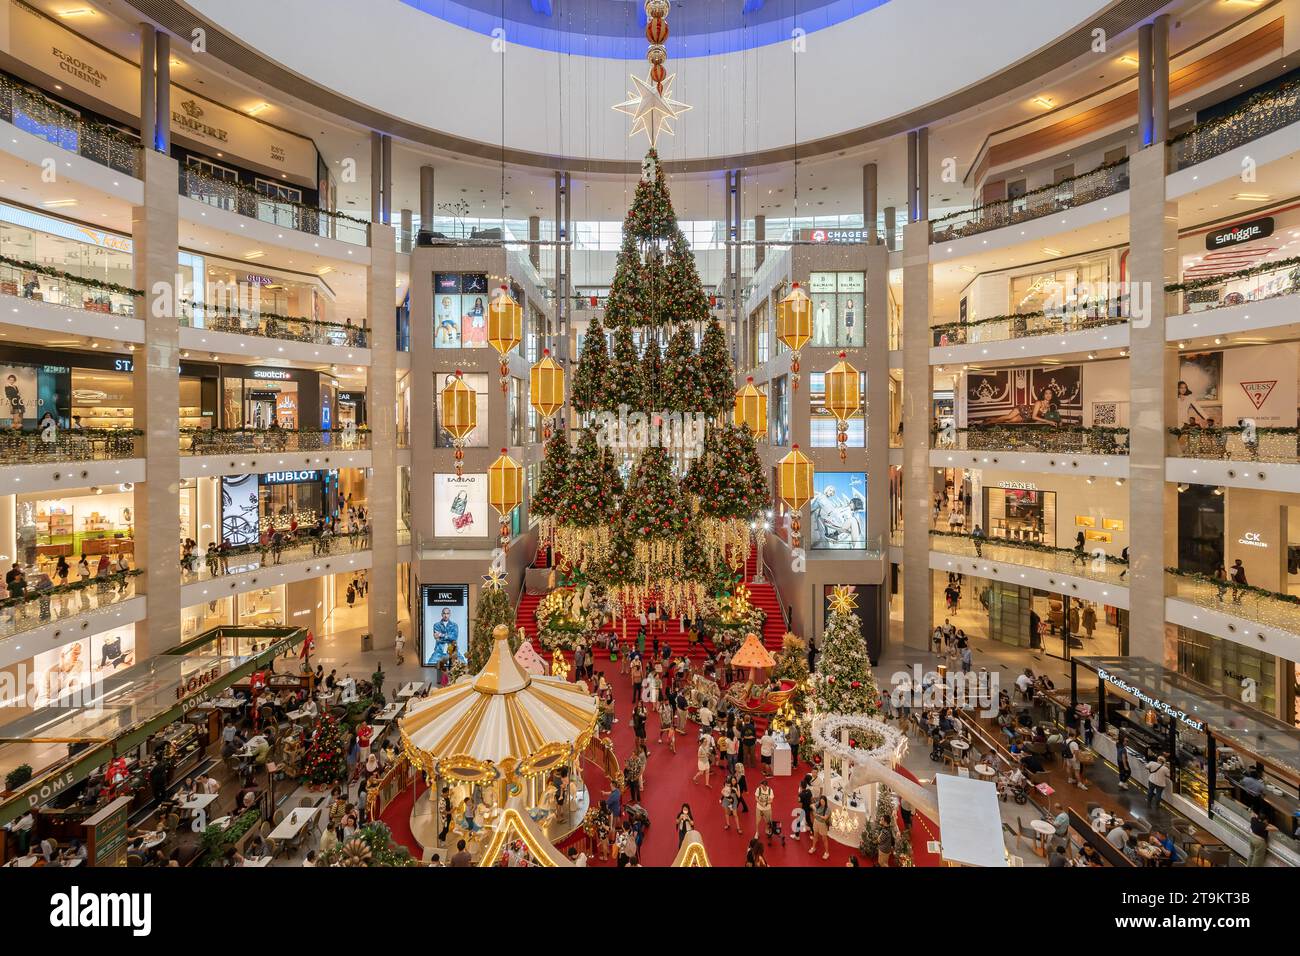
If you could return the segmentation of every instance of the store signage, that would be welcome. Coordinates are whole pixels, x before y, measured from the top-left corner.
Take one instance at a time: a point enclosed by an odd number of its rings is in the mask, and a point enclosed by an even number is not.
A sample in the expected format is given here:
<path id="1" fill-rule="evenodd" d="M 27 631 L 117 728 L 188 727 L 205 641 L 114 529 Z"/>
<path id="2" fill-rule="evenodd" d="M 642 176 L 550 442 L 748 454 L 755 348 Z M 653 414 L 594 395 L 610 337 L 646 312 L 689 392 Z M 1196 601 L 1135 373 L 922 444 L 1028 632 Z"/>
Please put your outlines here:
<path id="1" fill-rule="evenodd" d="M 283 471 L 266 473 L 262 477 L 262 485 L 309 483 L 320 481 L 320 472 L 315 470 L 307 471 Z"/>
<path id="2" fill-rule="evenodd" d="M 1017 490 L 1038 491 L 1036 483 L 1024 481 L 1015 481 L 1009 480 L 999 482 L 997 487 L 1009 490 Z"/>
<path id="3" fill-rule="evenodd" d="M 1238 539 L 1237 543 L 1241 545 L 1266 549 L 1270 546 L 1262 538 L 1262 532 L 1249 531 L 1244 533 L 1242 537 Z"/>
<path id="4" fill-rule="evenodd" d="M 114 359 L 114 370 L 121 372 L 133 372 L 133 359 Z"/>
<path id="5" fill-rule="evenodd" d="M 1277 379 L 1264 381 L 1244 381 L 1239 383 L 1256 410 L 1260 410 L 1263 405 L 1277 384 Z"/>
<path id="6" fill-rule="evenodd" d="M 269 286 L 274 284 L 275 280 L 271 277 L 263 275 L 255 274 L 246 274 L 245 280 L 247 284 L 258 286 Z"/>
<path id="7" fill-rule="evenodd" d="M 283 370 L 271 369 L 252 369 L 252 376 L 254 379 L 271 380 L 291 380 L 292 376 L 289 372 Z"/>
<path id="8" fill-rule="evenodd" d="M 817 228 L 800 230 L 800 239 L 807 242 L 822 243 L 867 243 L 867 230 L 863 228 L 851 229 L 828 229 Z"/>
<path id="9" fill-rule="evenodd" d="M 225 143 L 229 141 L 229 134 L 227 130 L 213 126 L 202 120 L 205 111 L 193 98 L 181 102 L 181 112 L 173 110 L 171 116 L 172 125 L 178 129 L 195 133 L 210 139 Z"/>
<path id="10" fill-rule="evenodd" d="M 1097 672 L 1099 678 L 1156 710 L 1177 720 L 1191 729 L 1200 732 L 1204 732 L 1205 728 L 1203 721 L 1198 720 L 1173 706 L 1159 699 L 1152 696 L 1102 668 L 1098 668 Z"/>
<path id="11" fill-rule="evenodd" d="M 354 403 L 358 401 L 357 395 L 353 393 L 340 391 L 337 396 L 340 403 Z"/>
<path id="12" fill-rule="evenodd" d="M 24 792 L 29 809 L 35 809 L 77 782 L 76 769 L 70 769 L 55 777 L 44 781 Z"/>
<path id="13" fill-rule="evenodd" d="M 182 681 L 175 689 L 176 699 L 181 700 L 185 697 L 198 691 L 220 676 L 223 666 L 219 664 L 191 676 L 186 680 Z"/>
<path id="14" fill-rule="evenodd" d="M 1274 231 L 1274 219 L 1270 216 L 1207 233 L 1206 248 L 1211 251 L 1271 236 Z"/>

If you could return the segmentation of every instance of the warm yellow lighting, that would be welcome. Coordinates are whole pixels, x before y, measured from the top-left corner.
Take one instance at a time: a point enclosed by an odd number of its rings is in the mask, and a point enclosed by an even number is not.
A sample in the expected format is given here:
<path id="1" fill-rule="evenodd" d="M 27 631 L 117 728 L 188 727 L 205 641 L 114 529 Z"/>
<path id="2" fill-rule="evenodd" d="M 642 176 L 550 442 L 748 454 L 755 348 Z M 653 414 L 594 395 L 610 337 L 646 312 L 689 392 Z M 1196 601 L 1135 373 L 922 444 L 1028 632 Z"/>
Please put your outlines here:
<path id="1" fill-rule="evenodd" d="M 765 393 L 754 385 L 752 376 L 747 378 L 746 385 L 736 392 L 733 409 L 733 424 L 747 428 L 756 438 L 766 433 L 768 399 Z"/>
<path id="2" fill-rule="evenodd" d="M 1065 254 L 1061 250 L 1050 247 L 1045 247 L 1041 250 L 1046 254 L 1055 257 L 1059 257 Z"/>
<path id="3" fill-rule="evenodd" d="M 1053 105 L 1053 101 L 1049 97 L 1040 95 L 1036 97 L 1031 101 L 1033 104 L 1041 107 L 1050 109 Z"/>
<path id="4" fill-rule="evenodd" d="M 68 198 L 67 199 L 49 200 L 41 202 L 41 205 L 46 208 L 65 208 L 78 205 L 78 199 Z"/>
<path id="5" fill-rule="evenodd" d="M 269 103 L 261 102 L 247 109 L 246 111 L 249 116 L 255 117 L 272 108 Z"/>
<path id="6" fill-rule="evenodd" d="M 564 405 L 564 372 L 562 367 L 552 358 L 548 349 L 543 349 L 543 358 L 530 369 L 530 403 L 544 421 L 550 419 Z"/>
<path id="7" fill-rule="evenodd" d="M 93 16 L 98 12 L 91 8 L 85 7 L 79 7 L 58 12 L 58 16 L 62 18 L 73 18 L 85 16 Z"/>
<path id="8" fill-rule="evenodd" d="M 264 257 L 265 253 L 263 250 L 252 250 L 252 251 L 245 253 L 243 257 L 247 260 L 255 260 Z"/>
<path id="9" fill-rule="evenodd" d="M 1124 65 L 1130 67 L 1135 68 L 1140 65 L 1137 55 L 1133 54 L 1127 54 L 1120 57 L 1119 62 Z"/>
<path id="10" fill-rule="evenodd" d="M 1269 200 L 1272 196 L 1269 194 L 1244 192 L 1235 194 L 1232 197 L 1233 200 L 1253 202 L 1260 202 Z"/>

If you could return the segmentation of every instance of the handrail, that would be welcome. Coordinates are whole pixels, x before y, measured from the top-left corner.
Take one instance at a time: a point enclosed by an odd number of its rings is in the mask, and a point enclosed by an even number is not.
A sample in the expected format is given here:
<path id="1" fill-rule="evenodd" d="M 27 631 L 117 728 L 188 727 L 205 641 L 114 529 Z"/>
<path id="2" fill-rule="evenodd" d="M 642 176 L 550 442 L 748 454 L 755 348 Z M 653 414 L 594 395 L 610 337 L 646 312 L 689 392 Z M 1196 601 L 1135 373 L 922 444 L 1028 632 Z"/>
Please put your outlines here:
<path id="1" fill-rule="evenodd" d="M 1049 335 L 1066 334 L 1125 324 L 1129 321 L 1124 303 L 1118 300 L 1107 302 L 1104 313 L 1098 307 L 1046 312 L 1040 311 L 992 317 L 971 322 L 953 322 L 930 326 L 933 346 L 939 347 L 1009 340 Z"/>
<path id="2" fill-rule="evenodd" d="M 211 455 L 252 452 L 344 451 L 370 449 L 370 430 L 362 428 L 352 431 L 342 428 L 310 428 L 286 429 L 272 428 L 210 429 L 202 428 L 184 428 L 180 430 L 180 451 L 182 455 Z"/>
<path id="3" fill-rule="evenodd" d="M 1090 549 L 1081 551 L 1002 538 L 976 537 L 970 534 L 929 530 L 931 549 L 942 553 L 994 563 L 1005 562 L 1016 566 L 1031 567 L 1061 575 L 1075 576 L 1115 586 L 1124 586 L 1128 563 L 1121 557 L 1105 554 L 1098 556 Z"/>
<path id="4" fill-rule="evenodd" d="M 1018 197 L 995 201 L 952 213 L 930 222 L 931 242 L 942 242 L 980 233 L 1026 221 L 1085 204 L 1127 190 L 1129 186 L 1128 162 L 1126 158 L 1028 192 Z"/>
<path id="5" fill-rule="evenodd" d="M 1254 94 L 1237 110 L 1198 124 L 1175 137 L 1170 143 L 1174 170 L 1181 170 L 1253 141 L 1300 120 L 1300 81 L 1292 81 L 1274 89 Z"/>
<path id="6" fill-rule="evenodd" d="M 56 146 L 119 172 L 136 178 L 140 178 L 140 143 L 136 137 L 118 128 L 84 118 L 50 99 L 42 90 L 17 80 L 7 73 L 0 73 L 0 118 Z"/>
<path id="7" fill-rule="evenodd" d="M 180 322 L 183 327 L 202 328 L 213 331 L 343 347 L 369 348 L 367 327 L 363 325 L 356 326 L 330 321 L 286 316 L 273 313 L 251 312 L 237 308 L 216 307 L 183 301 Z M 195 310 L 202 308 L 202 325 L 195 325 Z"/>
<path id="8" fill-rule="evenodd" d="M 57 428 L 51 434 L 38 429 L 7 429 L 0 431 L 0 462 L 12 465 L 59 461 L 93 461 L 127 459 L 137 456 L 135 439 L 144 434 L 143 430 L 132 428 L 108 429 L 83 429 Z"/>
<path id="9" fill-rule="evenodd" d="M 8 638 L 50 623 L 105 609 L 135 596 L 135 579 L 144 572 L 140 569 L 131 569 L 125 572 L 115 571 L 103 578 L 93 576 L 85 581 L 75 581 L 67 584 L 29 590 L 20 597 L 7 597 L 0 601 L 0 639 Z M 72 595 L 78 595 L 75 602 L 71 600 Z"/>
<path id="10" fill-rule="evenodd" d="M 139 291 L 73 275 L 32 263 L 0 257 L 0 295 L 10 296 L 83 312 L 132 317 L 135 313 L 135 296 L 142 295 Z"/>
<path id="11" fill-rule="evenodd" d="M 1065 425 L 1054 426 L 1045 424 L 1021 424 L 1017 425 L 983 425 L 953 429 L 949 441 L 943 428 L 932 429 L 935 450 L 1002 450 L 1108 455 L 1129 455 L 1129 429 L 1095 426 L 1089 427 Z"/>
<path id="12" fill-rule="evenodd" d="M 1171 597 L 1187 601 L 1203 608 L 1246 619 L 1256 623 L 1279 628 L 1293 634 L 1300 634 L 1300 596 L 1270 590 L 1247 584 L 1239 585 L 1226 578 L 1221 580 L 1196 572 L 1169 567 L 1165 568 L 1168 585 L 1167 594 Z"/>
<path id="13" fill-rule="evenodd" d="M 319 208 L 295 201 L 267 196 L 242 184 L 218 180 L 191 168 L 179 169 L 179 194 L 212 206 L 275 225 L 316 236 L 335 239 L 354 245 L 367 245 L 369 240 L 369 222 L 342 213 Z"/>
<path id="14" fill-rule="evenodd" d="M 1260 427 L 1254 428 L 1254 441 L 1250 440 L 1250 431 L 1244 428 L 1214 427 L 1170 427 L 1167 432 L 1176 440 L 1175 452 L 1171 457 L 1282 463 L 1300 463 L 1300 429 L 1293 427 Z"/>

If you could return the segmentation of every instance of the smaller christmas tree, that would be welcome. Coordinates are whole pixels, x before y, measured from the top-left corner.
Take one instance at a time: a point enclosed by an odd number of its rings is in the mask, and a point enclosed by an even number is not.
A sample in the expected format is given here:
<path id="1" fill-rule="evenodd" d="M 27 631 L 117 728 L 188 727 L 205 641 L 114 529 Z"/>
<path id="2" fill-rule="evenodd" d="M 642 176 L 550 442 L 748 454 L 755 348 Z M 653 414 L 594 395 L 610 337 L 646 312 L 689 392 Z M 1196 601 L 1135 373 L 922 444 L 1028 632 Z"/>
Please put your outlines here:
<path id="1" fill-rule="evenodd" d="M 581 435 L 577 449 L 569 461 L 569 492 L 561 515 L 565 524 L 585 528 L 609 525 L 617 512 L 618 499 L 623 489 L 612 461 L 612 452 L 599 446 L 596 428 L 588 428 Z"/>
<path id="2" fill-rule="evenodd" d="M 563 429 L 556 429 L 547 441 L 540 469 L 536 491 L 530 499 L 529 508 L 531 516 L 546 519 L 562 513 L 566 501 L 569 482 L 569 446 L 567 434 Z"/>
<path id="3" fill-rule="evenodd" d="M 638 392 L 639 401 L 636 407 L 648 413 L 652 413 L 662 410 L 663 406 L 661 398 L 663 369 L 663 362 L 657 334 L 653 329 L 645 329 L 642 334 L 646 337 L 646 343 L 639 367 Z"/>
<path id="4" fill-rule="evenodd" d="M 618 329 L 630 328 L 642 322 L 643 277 L 643 265 L 636 235 L 625 225 L 622 244 L 616 259 L 614 273 L 605 307 L 605 322 L 611 328 Z"/>
<path id="5" fill-rule="evenodd" d="M 315 723 L 312 737 L 303 759 L 303 781 L 311 786 L 324 787 L 347 779 L 346 749 L 343 732 L 336 718 L 327 713 L 319 716 Z"/>
<path id="6" fill-rule="evenodd" d="M 584 339 L 579 363 L 573 379 L 572 392 L 572 403 L 575 410 L 580 413 L 597 411 L 607 406 L 606 383 L 610 366 L 605 331 L 599 315 L 596 315 L 588 327 Z"/>
<path id="7" fill-rule="evenodd" d="M 873 859 L 877 857 L 882 837 L 887 831 L 893 839 L 888 841 L 888 845 L 896 847 L 898 830 L 897 821 L 897 798 L 892 789 L 885 785 L 881 784 L 878 791 L 875 817 L 865 824 L 861 838 L 859 848 L 863 854 Z"/>
<path id="8" fill-rule="evenodd" d="M 678 324 L 670 340 L 665 354 L 661 385 L 662 406 L 664 410 L 686 413 L 697 410 L 698 398 L 695 387 L 697 358 L 695 351 L 691 324 L 684 322 Z"/>
<path id="9" fill-rule="evenodd" d="M 692 324 L 706 322 L 709 317 L 709 307 L 697 269 L 694 254 L 683 232 L 679 228 L 671 241 L 665 271 L 665 285 L 661 298 L 661 312 L 668 321 L 686 324 L 689 328 Z"/>
<path id="10" fill-rule="evenodd" d="M 630 325 L 621 325 L 616 330 L 613 341 L 612 360 L 605 379 L 606 395 L 604 407 L 615 410 L 620 403 L 626 403 L 634 409 L 639 406 L 640 384 L 641 378 L 639 366 L 640 362 Z"/>
<path id="11" fill-rule="evenodd" d="M 499 579 L 497 584 L 485 583 L 480 591 L 476 608 L 474 624 L 468 651 L 468 669 L 475 674 L 487 663 L 494 643 L 492 632 L 499 623 L 511 628 L 511 651 L 518 650 L 520 639 L 514 630 L 515 612 L 504 585 L 504 579 Z"/>
<path id="12" fill-rule="evenodd" d="M 713 319 L 707 325 L 702 339 L 697 365 L 697 386 L 701 410 L 712 418 L 725 414 L 732 408 L 736 389 L 734 368 L 728 348 L 726 336 L 717 320 Z"/>
<path id="13" fill-rule="evenodd" d="M 673 476 L 669 459 L 665 450 L 660 447 L 651 447 L 644 451 L 636 468 L 623 504 L 625 525 L 633 536 L 640 541 L 668 539 L 681 535 L 687 526 L 687 510 L 684 506 L 684 497 Z"/>
<path id="14" fill-rule="evenodd" d="M 769 507 L 771 500 L 762 466 L 752 434 L 744 426 L 724 425 L 715 429 L 715 439 L 707 456 L 707 472 L 700 481 L 701 514 L 711 517 L 748 521 L 760 515 Z"/>
<path id="15" fill-rule="evenodd" d="M 874 716 L 880 712 L 879 693 L 872 671 L 856 608 L 856 601 L 851 588 L 838 584 L 834 590 L 828 619 L 822 640 L 822 647 L 813 679 L 810 706 L 815 715 L 846 714 L 863 714 Z"/>
<path id="16" fill-rule="evenodd" d="M 633 236 L 639 241 L 670 240 L 680 231 L 667 187 L 663 169 L 655 149 L 651 146 L 642 169 L 650 172 L 637 182 L 632 204 L 624 221 L 624 234 Z"/>

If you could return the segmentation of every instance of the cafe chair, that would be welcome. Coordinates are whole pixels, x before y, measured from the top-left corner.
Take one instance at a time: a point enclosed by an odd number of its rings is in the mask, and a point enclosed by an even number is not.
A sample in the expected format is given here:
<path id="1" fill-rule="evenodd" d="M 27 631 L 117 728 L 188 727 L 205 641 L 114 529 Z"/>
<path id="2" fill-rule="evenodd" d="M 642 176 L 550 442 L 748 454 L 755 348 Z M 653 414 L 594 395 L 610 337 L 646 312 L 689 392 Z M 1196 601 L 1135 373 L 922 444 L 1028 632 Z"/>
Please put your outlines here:
<path id="1" fill-rule="evenodd" d="M 1028 839 L 1030 846 L 1036 848 L 1038 844 L 1038 834 L 1032 827 L 1026 826 L 1017 816 L 1017 833 L 1019 842 L 1023 843 L 1025 839 Z"/>
<path id="2" fill-rule="evenodd" d="M 276 809 L 272 817 L 272 821 L 275 826 L 277 826 L 285 819 L 285 813 L 283 809 Z"/>

